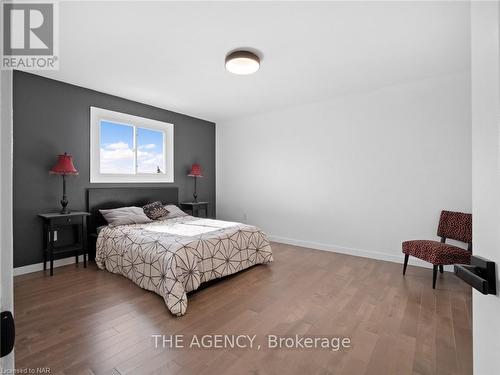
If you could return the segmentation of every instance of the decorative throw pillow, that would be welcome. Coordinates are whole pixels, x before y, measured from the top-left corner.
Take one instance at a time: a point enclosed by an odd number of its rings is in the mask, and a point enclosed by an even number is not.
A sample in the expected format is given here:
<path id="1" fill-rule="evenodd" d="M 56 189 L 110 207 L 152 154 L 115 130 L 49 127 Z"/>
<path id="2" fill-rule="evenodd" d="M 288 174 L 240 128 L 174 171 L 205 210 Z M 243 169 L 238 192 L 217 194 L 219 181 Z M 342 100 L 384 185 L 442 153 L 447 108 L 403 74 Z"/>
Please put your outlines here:
<path id="1" fill-rule="evenodd" d="M 187 214 L 178 207 L 175 205 L 166 205 L 165 208 L 168 212 L 169 213 L 161 218 L 162 220 L 175 218 L 180 217 L 188 216 L 188 214 Z"/>
<path id="2" fill-rule="evenodd" d="M 103 216 L 110 226 L 124 225 L 133 224 L 139 224 L 150 223 L 152 220 L 146 216 L 142 208 L 140 207 L 130 206 L 132 207 L 124 207 L 113 209 L 99 210 Z"/>
<path id="3" fill-rule="evenodd" d="M 156 220 L 163 217 L 167 216 L 169 212 L 163 205 L 160 201 L 155 201 L 157 202 L 150 203 L 144 206 L 143 205 L 143 210 L 147 217 L 148 217 L 153 220 Z"/>

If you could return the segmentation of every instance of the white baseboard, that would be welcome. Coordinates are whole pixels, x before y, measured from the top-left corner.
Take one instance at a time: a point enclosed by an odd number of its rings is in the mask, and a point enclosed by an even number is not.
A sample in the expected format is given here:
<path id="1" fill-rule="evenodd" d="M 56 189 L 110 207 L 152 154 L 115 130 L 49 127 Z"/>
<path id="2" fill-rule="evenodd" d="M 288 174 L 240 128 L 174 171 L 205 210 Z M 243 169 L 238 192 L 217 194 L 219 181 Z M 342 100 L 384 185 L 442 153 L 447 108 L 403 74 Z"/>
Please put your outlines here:
<path id="1" fill-rule="evenodd" d="M 19 267 L 14 267 L 14 276 L 26 274 L 43 270 L 43 262 L 41 263 L 33 264 L 25 266 Z M 73 256 L 71 257 L 54 260 L 54 268 L 63 266 L 75 263 L 75 257 Z M 79 262 L 83 262 L 83 255 L 79 255 Z M 47 262 L 47 270 L 51 269 L 50 268 L 50 262 Z"/>
<path id="2" fill-rule="evenodd" d="M 404 262 L 404 258 L 403 253 L 397 255 L 395 254 L 389 254 L 376 251 L 351 248 L 330 244 L 326 244 L 314 242 L 306 241 L 271 235 L 267 235 L 270 241 L 319 250 L 332 252 L 361 257 L 403 264 Z M 427 268 L 432 268 L 431 264 L 414 257 L 410 257 L 409 261 L 409 265 Z M 444 270 L 447 271 L 453 272 L 453 266 L 444 266 Z"/>

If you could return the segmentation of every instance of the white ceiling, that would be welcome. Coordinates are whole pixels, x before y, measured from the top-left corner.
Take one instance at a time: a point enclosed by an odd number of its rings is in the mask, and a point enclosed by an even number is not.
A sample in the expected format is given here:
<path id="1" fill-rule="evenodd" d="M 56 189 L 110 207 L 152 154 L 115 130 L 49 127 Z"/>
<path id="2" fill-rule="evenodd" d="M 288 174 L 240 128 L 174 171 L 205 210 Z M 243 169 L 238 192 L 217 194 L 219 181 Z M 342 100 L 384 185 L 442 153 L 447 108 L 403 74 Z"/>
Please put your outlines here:
<path id="1" fill-rule="evenodd" d="M 60 71 L 35 72 L 48 77 L 160 107 L 215 121 L 269 111 L 274 109 L 326 99 L 340 94 L 362 91 L 437 75 L 462 71 L 469 67 L 470 49 L 469 4 L 456 2 L 366 2 L 278 3 L 246 2 L 198 3 L 192 2 L 120 2 L 61 2 L 60 7 Z M 226 52 L 238 47 L 253 47 L 262 52 L 261 70 L 250 76 L 239 76 L 228 73 L 223 66 Z"/>

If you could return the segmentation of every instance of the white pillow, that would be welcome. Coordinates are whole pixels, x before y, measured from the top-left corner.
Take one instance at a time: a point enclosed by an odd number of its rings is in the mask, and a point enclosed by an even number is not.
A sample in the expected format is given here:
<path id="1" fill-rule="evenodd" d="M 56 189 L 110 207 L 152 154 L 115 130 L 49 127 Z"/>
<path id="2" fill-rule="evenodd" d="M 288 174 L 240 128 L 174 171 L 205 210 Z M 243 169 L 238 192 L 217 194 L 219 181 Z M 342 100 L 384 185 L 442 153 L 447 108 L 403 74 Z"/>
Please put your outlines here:
<path id="1" fill-rule="evenodd" d="M 140 224 L 149 223 L 153 221 L 146 216 L 142 208 L 140 207 L 130 206 L 132 207 L 124 207 L 113 209 L 99 210 L 103 216 L 110 226 L 124 225 L 133 224 Z"/>
<path id="2" fill-rule="evenodd" d="M 175 205 L 164 205 L 165 208 L 169 213 L 165 216 L 159 219 L 160 220 L 170 219 L 180 217 L 188 216 L 188 214 L 187 214 L 178 207 Z"/>

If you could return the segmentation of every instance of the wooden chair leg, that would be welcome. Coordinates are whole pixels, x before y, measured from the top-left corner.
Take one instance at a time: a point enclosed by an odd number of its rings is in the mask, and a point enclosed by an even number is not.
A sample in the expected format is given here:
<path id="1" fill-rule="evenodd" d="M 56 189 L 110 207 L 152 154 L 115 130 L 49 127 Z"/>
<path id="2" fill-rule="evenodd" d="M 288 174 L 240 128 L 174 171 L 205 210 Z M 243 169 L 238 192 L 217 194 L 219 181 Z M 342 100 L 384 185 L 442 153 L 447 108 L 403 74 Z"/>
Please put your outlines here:
<path id="1" fill-rule="evenodd" d="M 433 289 L 435 289 L 436 281 L 437 277 L 438 265 L 433 265 Z"/>
<path id="2" fill-rule="evenodd" d="M 443 265 L 439 265 L 439 269 L 440 273 L 443 273 L 444 271 L 444 266 Z"/>
<path id="3" fill-rule="evenodd" d="M 410 255 L 406 254 L 405 255 L 403 270 L 403 274 L 404 276 L 406 271 L 409 258 L 409 256 Z"/>

